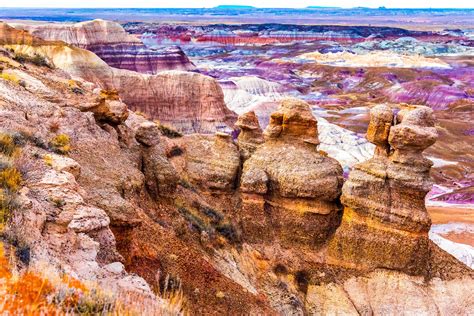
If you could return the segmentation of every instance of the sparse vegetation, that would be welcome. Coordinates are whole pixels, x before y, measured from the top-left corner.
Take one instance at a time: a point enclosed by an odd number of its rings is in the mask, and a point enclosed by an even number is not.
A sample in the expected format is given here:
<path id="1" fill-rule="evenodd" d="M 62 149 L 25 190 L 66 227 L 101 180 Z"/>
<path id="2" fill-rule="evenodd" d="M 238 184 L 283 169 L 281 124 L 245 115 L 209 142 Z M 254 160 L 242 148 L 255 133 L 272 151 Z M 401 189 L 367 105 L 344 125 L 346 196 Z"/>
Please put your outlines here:
<path id="1" fill-rule="evenodd" d="M 15 168 L 14 167 L 10 167 L 0 171 L 0 189 L 6 190 L 10 192 L 17 192 L 19 189 L 22 181 L 22 177 L 20 172 Z"/>
<path id="2" fill-rule="evenodd" d="M 209 232 L 211 228 L 207 225 L 205 221 L 195 214 L 190 210 L 184 207 L 181 207 L 177 209 L 192 226 L 194 228 L 200 232 L 204 231 Z"/>
<path id="3" fill-rule="evenodd" d="M 185 179 L 181 178 L 179 181 L 179 185 L 181 185 L 181 186 L 194 192 L 196 192 L 196 188 L 188 181 Z"/>
<path id="4" fill-rule="evenodd" d="M 20 84 L 20 79 L 15 74 L 3 72 L 1 73 L 0 74 L 0 79 L 3 79 L 11 82 L 18 85 Z"/>
<path id="5" fill-rule="evenodd" d="M 228 240 L 233 243 L 236 243 L 240 241 L 239 236 L 236 231 L 233 225 L 229 222 L 221 222 L 223 223 L 219 223 L 216 227 L 216 231 L 226 238 Z"/>
<path id="6" fill-rule="evenodd" d="M 38 54 L 35 54 L 32 56 L 25 54 L 20 53 L 16 53 L 13 57 L 14 60 L 22 64 L 26 63 L 30 63 L 40 67 L 45 67 L 52 68 L 50 64 L 45 57 L 42 56 Z"/>
<path id="7" fill-rule="evenodd" d="M 36 147 L 41 148 L 46 150 L 49 149 L 47 144 L 46 143 L 42 138 L 35 136 L 34 135 L 31 139 L 32 142 Z"/>
<path id="8" fill-rule="evenodd" d="M 56 207 L 61 208 L 66 205 L 66 203 L 63 199 L 55 198 L 56 199 L 52 199 L 51 201 Z"/>
<path id="9" fill-rule="evenodd" d="M 183 136 L 183 134 L 179 132 L 175 129 L 172 127 L 162 124 L 158 121 L 155 121 L 155 122 L 159 128 L 159 129 L 163 135 L 169 138 L 178 138 Z"/>
<path id="10" fill-rule="evenodd" d="M 49 123 L 49 130 L 54 133 L 58 131 L 60 127 L 60 124 L 58 120 L 54 120 Z"/>
<path id="11" fill-rule="evenodd" d="M 5 133 L 0 133 L 0 153 L 8 157 L 12 157 L 17 151 L 18 150 L 17 145 L 15 142 L 15 140 L 12 136 L 12 135 Z"/>
<path id="12" fill-rule="evenodd" d="M 16 168 L 13 163 L 14 158 L 19 155 L 19 149 L 14 138 L 10 134 L 4 133 L 0 133 L 0 231 L 2 231 L 4 226 L 11 217 L 13 210 L 17 208 L 16 195 L 21 186 L 22 180 L 22 174 Z"/>
<path id="13" fill-rule="evenodd" d="M 44 156 L 43 159 L 46 165 L 51 167 L 53 163 L 53 159 L 51 155 L 48 154 Z"/>
<path id="14" fill-rule="evenodd" d="M 80 94 L 80 95 L 84 94 L 84 91 L 75 80 L 69 80 L 68 82 L 68 86 L 70 91 L 76 94 Z"/>
<path id="15" fill-rule="evenodd" d="M 122 295 L 115 295 L 107 293 L 94 284 L 86 284 L 66 275 L 60 276 L 52 273 L 27 271 L 18 275 L 11 270 L 11 264 L 5 254 L 4 245 L 0 241 L 0 294 L 0 314 L 5 315 L 140 315 L 144 314 L 151 315 L 177 315 L 185 312 L 185 300 L 180 282 L 165 286 L 162 291 L 158 291 L 161 296 L 162 300 L 158 301 L 146 295 L 128 292 Z M 30 252 L 29 248 L 21 248 L 15 247 L 14 251 L 18 259 L 29 261 Z"/>
<path id="16" fill-rule="evenodd" d="M 70 138 L 68 135 L 64 134 L 59 134 L 50 140 L 49 145 L 51 149 L 55 152 L 59 154 L 67 154 L 71 149 L 70 142 Z"/>
<path id="17" fill-rule="evenodd" d="M 174 146 L 169 152 L 167 156 L 168 156 L 168 158 L 180 156 L 183 154 L 183 150 L 179 147 L 178 146 Z"/>
<path id="18" fill-rule="evenodd" d="M 159 286 L 158 295 L 169 303 L 169 310 L 175 315 L 182 314 L 186 315 L 186 301 L 183 293 L 181 281 L 179 277 L 171 277 L 170 275 L 166 275 L 165 279 L 159 279 Z"/>

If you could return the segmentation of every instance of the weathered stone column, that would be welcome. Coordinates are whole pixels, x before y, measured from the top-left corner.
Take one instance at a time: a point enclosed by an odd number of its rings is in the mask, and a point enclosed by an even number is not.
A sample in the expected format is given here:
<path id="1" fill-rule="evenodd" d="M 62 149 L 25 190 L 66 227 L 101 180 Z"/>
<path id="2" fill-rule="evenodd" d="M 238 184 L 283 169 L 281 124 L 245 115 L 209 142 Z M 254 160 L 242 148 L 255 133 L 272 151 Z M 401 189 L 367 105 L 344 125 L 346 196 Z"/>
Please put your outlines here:
<path id="1" fill-rule="evenodd" d="M 398 119 L 402 122 L 387 129 L 390 117 L 387 106 L 377 106 L 371 110 L 371 120 L 367 137 L 372 142 L 378 146 L 373 158 L 355 166 L 343 188 L 341 200 L 344 206 L 344 213 L 342 222 L 330 244 L 328 252 L 330 262 L 354 268 L 363 269 L 384 268 L 400 270 L 412 274 L 425 274 L 428 268 L 429 248 L 428 233 L 431 221 L 426 209 L 424 199 L 432 185 L 429 172 L 433 162 L 423 157 L 422 152 L 436 141 L 437 135 L 431 109 L 426 107 L 418 107 L 405 110 L 398 114 Z"/>

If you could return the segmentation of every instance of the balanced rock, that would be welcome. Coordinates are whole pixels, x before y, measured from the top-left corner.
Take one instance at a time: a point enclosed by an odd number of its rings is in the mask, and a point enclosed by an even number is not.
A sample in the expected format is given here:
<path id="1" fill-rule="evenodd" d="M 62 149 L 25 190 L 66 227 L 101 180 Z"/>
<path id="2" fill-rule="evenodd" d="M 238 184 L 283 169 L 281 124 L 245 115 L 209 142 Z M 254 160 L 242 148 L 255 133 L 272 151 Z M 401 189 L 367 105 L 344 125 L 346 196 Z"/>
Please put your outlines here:
<path id="1" fill-rule="evenodd" d="M 389 150 L 388 139 L 394 115 L 391 109 L 388 105 L 378 105 L 371 109 L 370 114 L 370 120 L 367 132 L 367 140 L 376 145 L 375 155 L 381 155 L 386 156 Z"/>
<path id="2" fill-rule="evenodd" d="M 329 253 L 331 260 L 342 265 L 364 269 L 381 267 L 403 271 L 412 274 L 421 274 L 426 272 L 429 255 L 429 244 L 428 233 L 431 221 L 425 207 L 424 198 L 431 188 L 432 184 L 429 173 L 432 163 L 422 156 L 422 151 L 435 142 L 437 135 L 431 108 L 419 107 L 406 111 L 400 123 L 391 127 L 388 134 L 389 147 L 382 147 L 387 145 L 387 125 L 390 117 L 386 108 L 376 107 L 371 112 L 371 122 L 367 138 L 382 149 L 385 154 L 375 153 L 373 158 L 354 167 L 343 187 L 341 200 L 345 207 L 342 223 L 330 244 Z M 377 130 L 383 135 L 373 135 Z"/>
<path id="3" fill-rule="evenodd" d="M 258 119 L 253 110 L 244 114 L 239 117 L 235 125 L 240 128 L 240 133 L 238 137 L 238 144 L 243 158 L 247 159 L 251 156 L 258 146 L 264 142 L 263 133 L 258 121 Z"/>
<path id="4" fill-rule="evenodd" d="M 280 107 L 271 117 L 270 123 L 264 133 L 265 137 L 265 143 L 258 147 L 251 157 L 244 163 L 240 189 L 242 193 L 243 204 L 241 212 L 242 225 L 245 231 L 244 235 L 255 241 L 268 240 L 278 236 L 284 241 L 296 241 L 306 244 L 317 244 L 323 242 L 327 237 L 337 226 L 337 221 L 339 208 L 337 200 L 341 192 L 342 180 L 342 169 L 339 163 L 333 159 L 320 154 L 317 150 L 318 139 L 317 122 L 311 112 L 308 103 L 295 99 L 287 99 L 282 102 Z"/>
<path id="5" fill-rule="evenodd" d="M 129 114 L 128 109 L 126 104 L 122 102 L 116 90 L 101 90 L 95 105 L 86 110 L 93 112 L 95 119 L 99 122 L 107 123 L 113 125 L 118 125 L 122 123 L 127 119 Z"/>

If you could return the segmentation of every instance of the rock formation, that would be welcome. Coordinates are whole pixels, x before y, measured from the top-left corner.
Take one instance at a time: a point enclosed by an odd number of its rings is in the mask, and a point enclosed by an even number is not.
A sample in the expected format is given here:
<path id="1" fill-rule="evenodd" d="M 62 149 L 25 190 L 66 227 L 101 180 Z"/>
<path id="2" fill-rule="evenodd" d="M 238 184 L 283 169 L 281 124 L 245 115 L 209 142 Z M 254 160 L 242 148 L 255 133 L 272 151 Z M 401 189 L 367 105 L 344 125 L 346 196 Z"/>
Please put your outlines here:
<path id="1" fill-rule="evenodd" d="M 52 43 L 37 39 L 21 31 L 0 27 L 12 51 L 0 47 L 0 192 L 1 210 L 0 241 L 10 248 L 17 272 L 52 269 L 59 275 L 67 274 L 83 281 L 91 281 L 114 293 L 122 293 L 134 301 L 138 293 L 159 304 L 158 292 L 168 291 L 185 300 L 186 310 L 172 313 L 249 315 L 360 314 L 472 314 L 474 307 L 472 299 L 474 272 L 428 240 L 427 233 L 430 225 L 423 199 L 431 184 L 428 174 L 431 165 L 421 152 L 437 139 L 431 112 L 428 108 L 407 106 L 394 117 L 389 107 L 379 106 L 373 109 L 367 138 L 378 147 L 373 160 L 357 165 L 343 186 L 341 165 L 318 150 L 318 124 L 307 103 L 293 99 L 285 100 L 271 116 L 269 125 L 262 134 L 253 113 L 246 114 L 238 121 L 242 131 L 237 140 L 225 133 L 181 135 L 159 123 L 127 110 L 126 101 L 104 84 L 97 88 L 99 82 L 120 83 L 116 75 L 139 81 L 151 77 L 122 70 L 112 70 L 93 53 L 60 43 Z M 20 51 L 44 53 L 58 68 L 15 58 Z M 68 73 L 86 73 L 95 84 Z M 199 99 L 204 91 L 180 90 Z M 144 309 L 140 315 L 166 314 Z M 23 44 L 11 44 L 12 38 Z"/>
<path id="2" fill-rule="evenodd" d="M 240 166 L 240 160 L 239 149 L 234 143 L 230 135 L 223 133 L 217 133 L 214 135 L 200 135 L 196 134 L 184 136 L 184 137 L 175 141 L 177 147 L 182 154 L 184 161 L 181 169 L 181 173 L 186 180 L 202 188 L 206 191 L 213 191 L 228 192 L 235 188 L 236 180 Z"/>
<path id="3" fill-rule="evenodd" d="M 111 125 L 118 125 L 122 123 L 127 119 L 129 114 L 128 109 L 126 104 L 122 102 L 116 90 L 109 91 L 105 90 L 101 90 L 96 102 L 89 104 L 84 104 L 80 109 L 84 111 L 89 111 L 94 113 L 94 117 L 98 122 L 107 123 Z"/>
<path id="4" fill-rule="evenodd" d="M 254 111 L 248 112 L 240 116 L 239 117 L 236 123 L 236 126 L 239 127 L 240 131 L 238 138 L 238 143 L 241 154 L 244 159 L 247 159 L 254 153 L 258 146 L 264 142 L 263 133 L 261 129 L 257 118 Z"/>
<path id="5" fill-rule="evenodd" d="M 156 123 L 148 122 L 141 123 L 136 132 L 135 137 L 138 142 L 144 146 L 142 159 L 142 164 L 141 168 L 145 176 L 145 184 L 149 193 L 157 200 L 160 196 L 166 196 L 172 194 L 176 188 L 178 180 L 178 175 L 175 169 L 170 163 L 166 157 L 163 146 L 160 146 L 160 141 L 161 133 Z"/>
<path id="6" fill-rule="evenodd" d="M 86 49 L 92 51 L 108 64 L 112 67 L 130 70 L 148 74 L 155 74 L 160 71 L 165 70 L 194 70 L 195 67 L 182 50 L 176 46 L 169 47 L 160 50 L 147 48 L 137 37 L 130 35 L 116 22 L 100 20 L 94 20 L 72 24 L 35 24 L 15 23 L 11 25 L 28 31 L 33 35 L 42 39 L 50 41 L 62 41 L 80 48 Z"/>
<path id="7" fill-rule="evenodd" d="M 296 242 L 314 246 L 323 243 L 337 224 L 339 213 L 338 199 L 342 183 L 342 169 L 338 162 L 317 152 L 318 138 L 317 121 L 313 116 L 307 103 L 294 99 L 285 99 L 278 110 L 272 114 L 269 126 L 265 129 L 265 143 L 258 147 L 243 166 L 240 189 L 243 194 L 243 204 L 241 212 L 241 220 L 245 236 L 254 241 L 258 241 L 281 238 L 283 242 Z"/>
<path id="8" fill-rule="evenodd" d="M 394 125 L 394 117 L 390 108 L 384 104 L 371 109 L 371 118 L 366 138 L 377 146 L 374 157 L 370 160 L 355 166 L 343 188 L 341 200 L 345 207 L 341 226 L 330 244 L 329 255 L 338 263 L 358 268 L 385 268 L 403 271 L 412 274 L 426 274 L 428 267 L 427 261 L 430 256 L 428 233 L 431 223 L 430 218 L 425 208 L 424 199 L 432 185 L 429 172 L 432 162 L 422 156 L 422 152 L 436 141 L 437 133 L 432 115 L 432 110 L 426 107 L 412 108 L 399 112 Z"/>
<path id="9" fill-rule="evenodd" d="M 413 56 L 398 54 L 392 52 L 380 51 L 357 55 L 351 52 L 341 52 L 325 54 L 317 52 L 304 54 L 299 57 L 303 59 L 314 60 L 319 64 L 328 65 L 332 65 L 344 67 L 386 67 L 409 68 L 450 68 L 449 64 L 438 58 L 432 58 L 420 56 L 419 55 Z"/>

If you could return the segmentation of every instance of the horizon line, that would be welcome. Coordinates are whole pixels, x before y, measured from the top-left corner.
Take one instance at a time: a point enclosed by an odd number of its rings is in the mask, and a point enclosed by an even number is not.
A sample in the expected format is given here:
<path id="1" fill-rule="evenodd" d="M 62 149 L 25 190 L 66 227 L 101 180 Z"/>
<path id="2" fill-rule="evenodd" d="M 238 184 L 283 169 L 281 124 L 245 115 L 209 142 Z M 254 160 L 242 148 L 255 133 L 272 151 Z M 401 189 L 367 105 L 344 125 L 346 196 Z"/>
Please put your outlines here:
<path id="1" fill-rule="evenodd" d="M 246 5 L 217 5 L 219 6 L 207 7 L 81 7 L 77 6 L 65 7 L 29 6 L 22 7 L 8 6 L 0 6 L 1 9 L 217 9 L 225 7 L 230 7 L 224 9 L 230 10 L 235 9 L 231 7 L 239 8 L 239 7 L 251 9 L 340 9 L 344 10 L 351 9 L 363 9 L 396 10 L 417 10 L 421 9 L 428 10 L 450 10 L 448 9 L 470 10 L 474 9 L 474 7 L 404 7 L 388 7 L 384 6 L 372 7 L 359 6 L 351 7 L 329 6 L 317 6 L 295 7 L 261 7 Z"/>

